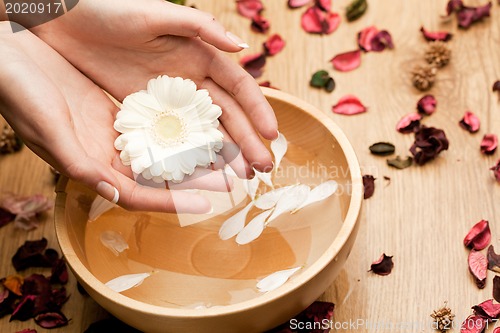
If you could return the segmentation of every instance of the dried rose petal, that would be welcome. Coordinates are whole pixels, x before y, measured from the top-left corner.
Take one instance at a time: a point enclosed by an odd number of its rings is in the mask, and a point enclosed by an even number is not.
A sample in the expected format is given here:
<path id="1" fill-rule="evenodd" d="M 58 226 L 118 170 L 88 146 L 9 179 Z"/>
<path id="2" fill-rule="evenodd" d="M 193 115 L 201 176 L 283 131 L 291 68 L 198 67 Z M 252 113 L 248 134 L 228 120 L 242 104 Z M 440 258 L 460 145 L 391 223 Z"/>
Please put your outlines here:
<path id="1" fill-rule="evenodd" d="M 460 333 L 480 333 L 484 332 L 484 331 L 487 326 L 487 319 L 479 315 L 470 315 L 470 316 L 466 318 L 462 324 L 461 323 Z"/>
<path id="2" fill-rule="evenodd" d="M 6 210 L 5 210 L 2 208 L 0 208 L 0 227 L 2 227 L 11 222 L 14 221 L 15 217 L 15 215 Z"/>
<path id="3" fill-rule="evenodd" d="M 21 331 L 15 332 L 18 333 L 36 333 L 38 332 L 34 329 L 24 329 Z"/>
<path id="4" fill-rule="evenodd" d="M 500 316 L 500 304 L 494 304 L 492 299 L 490 299 L 472 307 L 473 310 L 475 314 L 484 317 L 489 320 L 498 319 Z"/>
<path id="5" fill-rule="evenodd" d="M 378 33 L 380 31 L 374 26 L 370 26 L 358 32 L 358 44 L 361 50 L 367 52 L 372 50 L 372 41 Z"/>
<path id="6" fill-rule="evenodd" d="M 315 3 L 317 7 L 326 12 L 329 12 L 331 9 L 331 0 L 315 0 Z"/>
<path id="7" fill-rule="evenodd" d="M 337 13 L 329 12 L 326 13 L 316 6 L 312 6 L 307 9 L 304 13 L 301 18 L 301 25 L 303 29 L 307 32 L 311 33 L 324 34 L 329 34 L 336 30 L 340 22 L 340 17 Z"/>
<path id="8" fill-rule="evenodd" d="M 61 307 L 69 298 L 64 287 L 62 287 L 58 289 L 52 289 L 51 292 L 51 298 L 48 307 L 51 311 L 59 311 Z"/>
<path id="9" fill-rule="evenodd" d="M 470 133 L 474 133 L 478 131 L 480 127 L 480 121 L 478 117 L 472 112 L 470 111 L 466 111 L 461 121 L 460 119 L 459 125 L 464 129 L 470 132 Z"/>
<path id="10" fill-rule="evenodd" d="M 371 197 L 374 193 L 375 187 L 375 182 L 374 184 L 375 178 L 371 175 L 364 175 L 363 177 L 364 195 L 364 199 L 367 199 Z"/>
<path id="11" fill-rule="evenodd" d="M 354 50 L 356 51 L 351 51 L 339 54 L 335 56 L 330 60 L 332 62 L 334 69 L 344 72 L 353 70 L 360 66 L 361 62 L 361 50 Z"/>
<path id="12" fill-rule="evenodd" d="M 47 260 L 50 264 L 52 266 L 54 265 L 59 258 L 59 255 L 57 251 L 51 248 L 49 248 L 45 250 L 44 254 Z"/>
<path id="13" fill-rule="evenodd" d="M 24 321 L 29 319 L 33 317 L 35 314 L 34 315 L 35 303 L 35 299 L 38 297 L 34 295 L 28 295 L 23 297 L 23 298 L 17 305 L 12 313 L 12 314 L 9 321 L 16 320 Z"/>
<path id="14" fill-rule="evenodd" d="M 257 78 L 261 76 L 263 72 L 263 67 L 265 66 L 266 62 L 266 58 L 265 54 L 261 53 L 260 54 L 248 55 L 241 58 L 240 63 L 246 71 L 250 74 L 255 78 Z"/>
<path id="15" fill-rule="evenodd" d="M 443 130 L 432 127 L 427 127 L 423 125 L 419 129 L 415 134 L 415 140 L 413 144 L 410 149 L 410 152 L 413 154 L 415 162 L 419 165 L 423 165 L 433 159 L 441 152 L 448 149 L 449 143 Z"/>
<path id="16" fill-rule="evenodd" d="M 51 273 L 50 282 L 53 283 L 66 284 L 68 281 L 68 273 L 66 264 L 64 260 L 62 259 L 58 259 L 56 263 L 53 265 Z"/>
<path id="17" fill-rule="evenodd" d="M 287 2 L 289 8 L 294 9 L 302 7 L 313 1 L 311 0 L 288 0 L 288 4 Z"/>
<path id="18" fill-rule="evenodd" d="M 490 2 L 484 6 L 476 7 L 469 7 L 463 6 L 457 13 L 458 26 L 465 29 L 469 28 L 472 24 L 477 22 L 481 20 L 485 17 L 490 17 L 490 10 L 492 6 L 492 2 Z"/>
<path id="19" fill-rule="evenodd" d="M 268 56 L 272 56 L 280 52 L 285 46 L 285 42 L 279 34 L 275 34 L 271 36 L 267 39 L 267 40 L 263 45 L 265 53 Z"/>
<path id="20" fill-rule="evenodd" d="M 21 296 L 22 295 L 21 288 L 24 281 L 23 277 L 18 275 L 11 275 L 1 280 L 2 283 L 4 287 L 13 293 L 19 296 Z"/>
<path id="21" fill-rule="evenodd" d="M 464 7 L 462 0 L 450 0 L 447 4 L 447 9 L 446 7 L 447 13 L 447 15 L 449 15 L 454 12 L 458 12 L 460 10 Z"/>
<path id="22" fill-rule="evenodd" d="M 329 302 L 316 301 L 296 316 L 294 318 L 297 323 L 303 323 L 305 327 L 318 327 L 320 323 L 328 322 L 332 319 L 334 310 L 334 304 Z M 291 321 L 287 321 L 287 322 L 271 330 L 264 332 L 267 333 L 292 333 L 296 331 L 291 329 Z M 316 329 L 310 330 L 307 332 L 314 333 L 329 333 L 329 328 L 322 329 Z"/>
<path id="23" fill-rule="evenodd" d="M 332 111 L 337 114 L 352 115 L 361 113 L 366 112 L 367 108 L 363 105 L 359 99 L 353 95 L 346 95 L 339 99 L 336 105 L 332 106 Z"/>
<path id="24" fill-rule="evenodd" d="M 272 85 L 270 81 L 264 81 L 260 83 L 259 82 L 259 86 L 265 87 L 278 90 L 280 89 Z"/>
<path id="25" fill-rule="evenodd" d="M 490 245 L 488 248 L 487 252 L 488 268 L 490 270 L 500 273 L 500 255 L 499 255 L 495 253 L 493 245 Z"/>
<path id="26" fill-rule="evenodd" d="M 381 275 L 389 275 L 391 272 L 394 266 L 393 259 L 392 261 L 393 256 L 388 256 L 384 253 L 383 253 L 380 258 L 372 263 L 370 271 L 371 271 L 376 274 Z"/>
<path id="27" fill-rule="evenodd" d="M 481 289 L 485 288 L 487 273 L 487 267 L 488 263 L 486 257 L 480 252 L 475 250 L 471 250 L 469 254 L 468 259 L 469 270 L 475 280 L 477 286 Z"/>
<path id="28" fill-rule="evenodd" d="M 485 248 L 490 243 L 491 237 L 491 233 L 489 225 L 489 222 L 485 220 L 481 220 L 472 227 L 465 237 L 463 242 L 466 247 L 476 250 L 481 250 Z"/>
<path id="29" fill-rule="evenodd" d="M 500 276 L 495 276 L 493 280 L 493 290 L 492 295 L 495 300 L 495 301 L 500 302 Z M 497 312 L 497 317 L 494 318 L 498 318 L 498 314 Z M 497 306 L 499 306 L 498 303 Z"/>
<path id="30" fill-rule="evenodd" d="M 238 13 L 243 16 L 251 19 L 252 18 L 260 13 L 264 8 L 263 4 L 262 4 L 261 0 L 237 0 L 236 3 Z"/>
<path id="31" fill-rule="evenodd" d="M 435 112 L 436 107 L 437 105 L 437 101 L 433 95 L 428 94 L 424 96 L 418 101 L 417 105 L 417 109 L 420 113 L 428 115 L 430 115 Z"/>
<path id="32" fill-rule="evenodd" d="M 422 117 L 419 113 L 414 112 L 406 115 L 401 118 L 398 122 L 395 129 L 401 133 L 410 133 L 418 131 Z"/>
<path id="33" fill-rule="evenodd" d="M 47 245 L 47 239 L 43 238 L 41 240 L 33 241 L 27 241 L 19 248 L 15 254 L 12 259 L 12 263 L 15 269 L 18 271 L 25 269 L 29 267 L 49 267 L 52 265 L 43 254 L 43 252 Z"/>
<path id="34" fill-rule="evenodd" d="M 380 52 L 384 50 L 386 48 L 393 49 L 394 47 L 392 40 L 392 38 L 389 32 L 385 30 L 383 30 L 379 32 L 371 39 L 371 51 Z"/>
<path id="35" fill-rule="evenodd" d="M 492 87 L 492 91 L 494 92 L 496 91 L 500 92 L 500 80 L 496 80 L 498 81 L 495 81 Z"/>
<path id="36" fill-rule="evenodd" d="M 500 160 L 499 160 L 495 163 L 497 164 L 489 169 L 492 170 L 494 174 L 495 179 L 499 182 L 500 182 Z"/>
<path id="37" fill-rule="evenodd" d="M 433 31 L 435 32 L 428 31 L 423 27 L 421 27 L 420 31 L 421 31 L 424 37 L 427 41 L 441 41 L 445 42 L 451 40 L 453 35 L 451 33 L 443 31 Z"/>
<path id="38" fill-rule="evenodd" d="M 496 150 L 498 143 L 498 139 L 496 135 L 494 134 L 485 134 L 482 140 L 480 145 L 480 149 L 483 154 L 489 155 L 493 154 Z"/>
<path id="39" fill-rule="evenodd" d="M 68 319 L 60 312 L 46 312 L 48 313 L 39 314 L 35 319 L 36 324 L 37 324 L 43 328 L 50 329 L 65 326 L 69 323 Z"/>
<path id="40" fill-rule="evenodd" d="M 496 327 L 492 332 L 493 333 L 500 333 L 500 327 Z M 500 0 L 499 1 L 500 3 Z"/>
<path id="41" fill-rule="evenodd" d="M 26 197 L 16 196 L 5 196 L 0 202 L 0 207 L 16 215 L 15 220 L 16 227 L 28 230 L 34 229 L 38 226 L 39 222 L 37 218 L 37 215 L 50 209 L 53 207 L 53 202 L 44 196 L 42 195 L 35 195 Z"/>
<path id="42" fill-rule="evenodd" d="M 50 281 L 44 276 L 40 274 L 33 274 L 25 279 L 22 290 L 23 295 L 35 295 L 33 311 L 33 316 L 48 310 L 48 306 L 52 298 L 51 291 Z"/>
<path id="43" fill-rule="evenodd" d="M 265 33 L 269 30 L 270 26 L 270 22 L 267 19 L 260 15 L 256 15 L 252 17 L 251 28 L 254 31 L 260 33 Z"/>

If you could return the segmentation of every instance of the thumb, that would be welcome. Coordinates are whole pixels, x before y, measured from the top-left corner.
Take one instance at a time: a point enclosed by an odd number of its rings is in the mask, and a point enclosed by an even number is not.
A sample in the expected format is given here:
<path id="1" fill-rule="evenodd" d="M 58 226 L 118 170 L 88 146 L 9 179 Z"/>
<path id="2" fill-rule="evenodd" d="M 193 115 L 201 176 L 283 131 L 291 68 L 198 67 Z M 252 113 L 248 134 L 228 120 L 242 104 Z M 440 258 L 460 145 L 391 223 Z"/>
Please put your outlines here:
<path id="1" fill-rule="evenodd" d="M 216 47 L 221 50 L 229 52 L 237 52 L 249 47 L 241 38 L 228 31 L 217 21 L 213 15 L 193 8 L 180 5 L 173 4 L 166 1 L 156 3 L 156 6 L 148 6 L 146 14 L 152 30 L 151 32 L 157 36 L 168 35 L 173 35 L 187 37 L 199 37 L 204 41 Z"/>

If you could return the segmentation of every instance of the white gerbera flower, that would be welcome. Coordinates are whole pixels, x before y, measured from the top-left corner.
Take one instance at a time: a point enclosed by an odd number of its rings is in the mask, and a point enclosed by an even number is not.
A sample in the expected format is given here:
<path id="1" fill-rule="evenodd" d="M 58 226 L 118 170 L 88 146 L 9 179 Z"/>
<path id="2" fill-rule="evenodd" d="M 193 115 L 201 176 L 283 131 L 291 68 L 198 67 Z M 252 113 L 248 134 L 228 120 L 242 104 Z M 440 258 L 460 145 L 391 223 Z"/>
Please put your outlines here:
<path id="1" fill-rule="evenodd" d="M 149 81 L 147 85 L 147 90 L 134 93 L 124 99 L 121 109 L 117 114 L 114 128 L 122 134 L 115 140 L 115 148 L 121 151 L 120 156 L 123 164 L 131 166 L 133 172 L 158 183 L 168 181 L 181 182 L 185 175 L 191 175 L 197 166 L 207 167 L 216 160 L 215 153 L 221 150 L 223 135 L 218 129 L 219 123 L 218 118 L 222 112 L 220 107 L 213 104 L 207 90 L 197 90 L 194 82 L 180 77 L 172 78 L 164 75 Z"/>

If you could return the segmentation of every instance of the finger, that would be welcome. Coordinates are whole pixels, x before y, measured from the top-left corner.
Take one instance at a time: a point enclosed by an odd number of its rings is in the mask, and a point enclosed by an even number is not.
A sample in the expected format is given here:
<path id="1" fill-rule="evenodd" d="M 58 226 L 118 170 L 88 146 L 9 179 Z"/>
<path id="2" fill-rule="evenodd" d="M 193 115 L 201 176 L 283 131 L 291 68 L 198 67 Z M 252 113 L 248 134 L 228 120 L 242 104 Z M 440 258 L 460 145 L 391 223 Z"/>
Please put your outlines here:
<path id="1" fill-rule="evenodd" d="M 242 151 L 234 141 L 229 133 L 225 129 L 222 125 L 218 128 L 224 134 L 224 144 L 222 149 L 220 153 L 224 156 L 224 160 L 227 160 L 229 165 L 239 178 L 248 178 L 253 177 L 254 173 L 253 169 L 248 161 L 244 157 Z"/>
<path id="2" fill-rule="evenodd" d="M 235 101 L 233 97 L 210 79 L 206 79 L 201 85 L 209 90 L 215 104 L 220 105 L 223 111 L 220 119 L 224 127 L 229 134 L 227 142 L 229 147 L 224 144 L 226 148 L 224 158 L 236 172 L 248 174 L 245 170 L 246 166 L 242 170 L 241 159 L 244 156 L 250 165 L 261 171 L 269 171 L 272 167 L 272 158 L 270 153 L 264 145 L 240 105 Z M 231 164 L 231 160 L 239 156 L 237 155 L 232 157 L 227 155 L 234 155 L 234 142 L 241 149 L 242 155 L 240 159 Z"/>
<path id="3" fill-rule="evenodd" d="M 210 14 L 196 9 L 185 6 L 181 6 L 162 1 L 153 6 L 149 6 L 147 16 L 154 33 L 157 36 L 170 35 L 174 35 L 186 37 L 199 37 L 204 41 L 224 51 L 231 52 L 236 52 L 248 47 L 248 44 L 238 37 L 230 32 L 226 32 L 225 28 Z"/>
<path id="4" fill-rule="evenodd" d="M 217 53 L 214 57 L 209 69 L 209 75 L 213 81 L 227 91 L 241 106 L 244 111 L 250 118 L 260 134 L 265 138 L 269 140 L 275 140 L 278 136 L 277 130 L 278 126 L 274 111 L 262 93 L 260 88 L 254 79 L 245 70 L 235 63 L 228 60 L 226 56 L 221 53 Z"/>

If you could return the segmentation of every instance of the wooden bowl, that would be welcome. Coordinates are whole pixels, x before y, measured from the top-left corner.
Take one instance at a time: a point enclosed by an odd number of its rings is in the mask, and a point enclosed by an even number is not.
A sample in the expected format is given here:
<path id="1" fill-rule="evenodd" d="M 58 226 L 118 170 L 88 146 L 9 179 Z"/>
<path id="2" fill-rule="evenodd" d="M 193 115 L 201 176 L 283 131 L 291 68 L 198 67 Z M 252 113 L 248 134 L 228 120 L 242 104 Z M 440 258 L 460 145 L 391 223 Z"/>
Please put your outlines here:
<path id="1" fill-rule="evenodd" d="M 58 183 L 55 216 L 57 237 L 63 253 L 73 273 L 92 298 L 113 315 L 130 325 L 146 332 L 261 332 L 287 321 L 314 301 L 327 289 L 341 269 L 353 245 L 357 231 L 363 190 L 359 165 L 352 147 L 343 132 L 323 113 L 307 103 L 280 91 L 264 88 L 263 91 L 276 113 L 280 130 L 288 139 L 290 147 L 283 167 L 292 166 L 306 170 L 306 176 L 284 174 L 278 181 L 289 182 L 334 179 L 340 184 L 337 193 L 322 203 L 318 203 L 276 221 L 277 227 L 267 228 L 255 244 L 235 245 L 234 240 L 222 241 L 217 236 L 218 228 L 231 212 L 226 209 L 206 217 L 207 221 L 181 228 L 175 214 L 151 214 L 141 228 L 141 238 L 128 230 L 129 220 L 140 220 L 145 213 L 133 213 L 117 208 L 109 212 L 109 221 L 119 221 L 119 226 L 131 245 L 127 253 L 127 260 L 136 260 L 133 265 L 128 262 L 119 266 L 118 259 L 100 244 L 95 243 L 88 233 L 93 229 L 106 228 L 107 222 L 87 222 L 89 209 L 96 194 L 77 183 L 63 179 Z M 105 286 L 103 282 L 127 273 L 119 270 L 137 265 L 137 257 L 142 258 L 141 266 L 164 270 L 183 278 L 167 283 L 146 279 L 141 286 L 119 294 Z M 282 269 L 298 264 L 304 267 L 278 289 L 261 294 L 254 288 L 248 289 L 248 283 Z M 197 297 L 211 306 L 195 307 Z M 158 300 L 158 294 L 170 300 L 164 304 Z M 226 290 L 228 282 L 236 292 Z M 235 202 L 238 209 L 246 202 Z"/>

